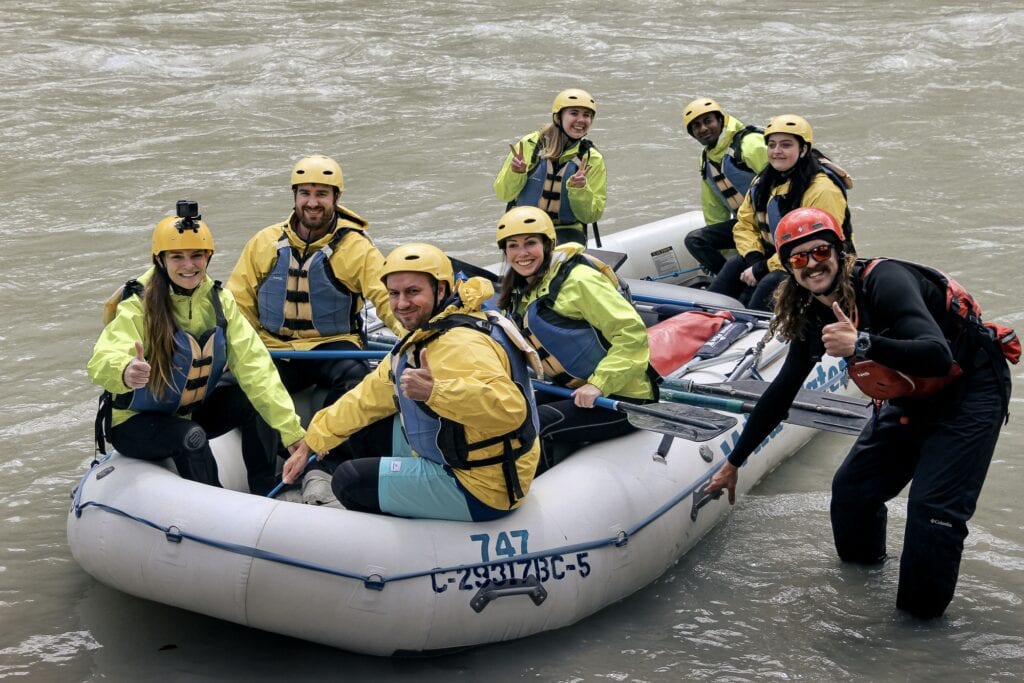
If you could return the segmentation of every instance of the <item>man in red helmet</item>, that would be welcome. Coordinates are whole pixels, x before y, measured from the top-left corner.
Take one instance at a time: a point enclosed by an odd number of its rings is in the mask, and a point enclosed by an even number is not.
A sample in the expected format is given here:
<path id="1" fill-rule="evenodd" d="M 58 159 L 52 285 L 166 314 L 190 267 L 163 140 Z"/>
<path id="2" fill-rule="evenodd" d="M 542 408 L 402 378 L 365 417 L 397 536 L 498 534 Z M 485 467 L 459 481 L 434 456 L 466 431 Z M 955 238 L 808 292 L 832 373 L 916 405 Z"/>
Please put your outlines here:
<path id="1" fill-rule="evenodd" d="M 977 307 L 966 291 L 951 299 L 970 309 L 952 311 L 946 292 L 960 286 L 933 268 L 892 260 L 861 261 L 848 253 L 845 235 L 829 212 L 807 207 L 788 212 L 780 222 L 775 236 L 777 250 L 788 275 L 781 286 L 771 330 L 791 343 L 784 366 L 758 402 L 735 447 L 707 487 L 709 492 L 725 488 L 733 504 L 739 467 L 780 422 L 814 364 L 824 354 L 847 359 L 851 379 L 880 405 L 834 476 L 830 512 L 836 547 L 841 560 L 866 564 L 880 563 L 885 557 L 886 504 L 911 482 L 896 607 L 920 618 L 941 617 L 953 596 L 965 536 L 1009 405 L 1010 375 L 1002 350 L 982 325 Z"/>

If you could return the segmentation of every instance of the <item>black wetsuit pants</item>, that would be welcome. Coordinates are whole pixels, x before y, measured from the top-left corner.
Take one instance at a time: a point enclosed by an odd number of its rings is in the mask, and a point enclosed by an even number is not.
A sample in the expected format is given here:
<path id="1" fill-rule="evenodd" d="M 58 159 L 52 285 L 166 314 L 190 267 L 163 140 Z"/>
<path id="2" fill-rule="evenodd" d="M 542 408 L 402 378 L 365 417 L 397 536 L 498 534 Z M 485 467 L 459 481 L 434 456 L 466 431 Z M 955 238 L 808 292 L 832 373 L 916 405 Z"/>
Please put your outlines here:
<path id="1" fill-rule="evenodd" d="M 246 465 L 249 490 L 262 496 L 275 485 L 275 459 L 278 436 L 260 417 L 240 387 L 234 383 L 224 383 L 217 386 L 202 404 L 186 419 L 165 413 L 138 413 L 110 430 L 110 442 L 124 456 L 148 460 L 172 458 L 180 475 L 184 478 L 220 487 L 217 464 L 208 441 L 236 428 L 240 428 L 243 459 Z"/>
<path id="2" fill-rule="evenodd" d="M 722 255 L 721 250 L 726 249 L 734 249 L 733 228 L 737 219 L 732 219 L 727 221 L 711 224 L 688 233 L 684 240 L 685 247 L 688 251 L 697 261 L 703 269 L 713 276 L 717 274 L 726 263 L 726 258 Z"/>
<path id="3" fill-rule="evenodd" d="M 746 261 L 739 254 L 730 257 L 709 286 L 708 291 L 733 297 L 739 300 L 751 309 L 771 311 L 774 305 L 773 299 L 775 290 L 788 275 L 785 270 L 770 271 L 758 281 L 755 287 L 749 287 L 739 278 L 747 267 Z"/>
<path id="4" fill-rule="evenodd" d="M 903 551 L 901 555 L 897 607 L 923 619 L 941 616 L 952 599 L 957 581 L 964 540 L 968 533 L 967 522 L 974 513 L 1006 410 L 1010 380 L 1005 361 L 994 366 L 986 357 L 963 381 L 967 384 L 955 393 L 958 400 L 947 401 L 931 400 L 911 411 L 887 403 L 863 431 L 836 474 L 832 485 L 831 518 L 836 547 L 841 560 L 862 563 L 876 563 L 885 558 L 886 504 L 910 483 Z"/>
<path id="5" fill-rule="evenodd" d="M 577 450 L 590 443 L 599 442 L 637 430 L 629 422 L 625 413 L 598 407 L 582 408 L 575 405 L 573 399 L 556 399 L 545 402 L 538 391 L 538 415 L 540 427 L 541 453 L 537 470 L 538 475 L 562 461 Z M 614 399 L 645 403 L 636 399 L 624 399 L 620 397 L 610 397 Z"/>

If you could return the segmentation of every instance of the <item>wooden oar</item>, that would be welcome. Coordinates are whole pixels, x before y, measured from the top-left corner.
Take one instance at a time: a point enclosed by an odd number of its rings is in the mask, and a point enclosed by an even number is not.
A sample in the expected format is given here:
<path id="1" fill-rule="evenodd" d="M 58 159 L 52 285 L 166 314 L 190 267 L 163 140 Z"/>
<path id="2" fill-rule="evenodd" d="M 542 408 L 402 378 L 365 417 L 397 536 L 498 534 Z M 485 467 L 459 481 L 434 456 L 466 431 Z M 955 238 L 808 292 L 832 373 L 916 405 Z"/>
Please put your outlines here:
<path id="1" fill-rule="evenodd" d="M 641 405 L 599 397 L 595 402 L 596 406 L 624 413 L 631 424 L 640 429 L 652 431 L 696 442 L 706 441 L 716 437 L 737 425 L 737 418 L 722 415 L 698 407 L 669 403 L 645 404 Z M 566 398 L 573 396 L 571 389 L 534 381 L 533 385 L 538 391 Z"/>
<path id="2" fill-rule="evenodd" d="M 873 411 L 870 401 L 818 391 L 802 389 L 791 405 L 785 422 L 845 434 L 858 435 Z M 709 385 L 697 384 L 691 380 L 665 379 L 661 392 L 664 398 L 689 404 L 717 408 L 734 412 L 749 413 L 769 383 L 758 380 L 737 380 L 721 384 Z M 710 405 L 719 396 L 735 403 Z"/>

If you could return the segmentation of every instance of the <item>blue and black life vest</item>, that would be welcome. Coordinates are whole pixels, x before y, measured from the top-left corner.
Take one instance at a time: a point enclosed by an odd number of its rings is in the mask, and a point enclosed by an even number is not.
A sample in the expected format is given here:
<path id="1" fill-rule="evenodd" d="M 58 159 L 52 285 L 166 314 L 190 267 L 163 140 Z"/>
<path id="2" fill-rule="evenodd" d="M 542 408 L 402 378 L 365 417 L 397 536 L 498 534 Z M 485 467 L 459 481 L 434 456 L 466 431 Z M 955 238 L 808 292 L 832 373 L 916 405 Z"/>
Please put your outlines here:
<path id="1" fill-rule="evenodd" d="M 357 334 L 363 329 L 359 313 L 363 301 L 336 278 L 330 265 L 330 259 L 340 242 L 352 228 L 341 228 L 336 230 L 328 244 L 304 258 L 300 256 L 298 249 L 291 246 L 287 234 L 283 231 L 278 243 L 277 258 L 271 271 L 258 288 L 258 306 L 261 326 L 275 336 L 282 338 L 326 337 L 344 334 Z"/>
<path id="2" fill-rule="evenodd" d="M 513 318 L 530 343 L 537 351 L 547 378 L 555 384 L 576 388 L 585 384 L 607 354 L 610 344 L 597 329 L 585 320 L 568 318 L 556 312 L 554 306 L 563 285 L 573 269 L 579 266 L 596 268 L 584 254 L 576 254 L 562 263 L 558 271 L 549 283 L 547 292 L 530 303 L 522 316 L 514 313 Z M 514 311 L 519 307 L 514 302 L 510 309 Z"/>
<path id="3" fill-rule="evenodd" d="M 140 412 L 156 412 L 186 416 L 202 403 L 218 382 L 227 364 L 227 324 L 220 299 L 221 283 L 215 280 L 210 295 L 216 318 L 215 326 L 196 337 L 180 329 L 174 332 L 174 350 L 171 361 L 171 385 L 164 388 L 163 396 L 158 397 L 148 386 L 113 397 L 112 407 Z"/>
<path id="4" fill-rule="evenodd" d="M 395 386 L 396 398 L 406 439 L 417 454 L 434 462 L 451 468 L 466 469 L 501 464 L 511 507 L 525 495 L 520 484 L 515 461 L 530 451 L 539 432 L 538 415 L 525 359 L 498 324 L 467 314 L 453 314 L 428 324 L 424 329 L 437 330 L 436 334 L 414 345 L 411 355 L 418 360 L 420 351 L 450 329 L 464 327 L 486 334 L 500 345 L 508 357 L 512 371 L 512 378 L 527 404 L 527 416 L 518 428 L 510 432 L 473 443 L 467 443 L 464 426 L 460 423 L 439 416 L 424 403 L 405 396 L 400 389 L 400 377 L 408 365 L 408 353 L 401 353 L 402 343 L 397 344 L 392 353 L 392 379 Z M 501 453 L 488 458 L 472 459 L 471 453 L 500 443 L 504 445 Z"/>
<path id="5" fill-rule="evenodd" d="M 580 140 L 577 153 L 573 158 L 563 164 L 556 160 L 546 159 L 540 160 L 541 139 L 538 139 L 527 171 L 528 177 L 526 184 L 515 201 L 509 203 L 506 210 L 516 206 L 537 206 L 546 212 L 551 218 L 555 226 L 575 224 L 581 222 L 575 217 L 567 197 L 567 182 L 585 162 L 594 143 L 588 139 Z"/>

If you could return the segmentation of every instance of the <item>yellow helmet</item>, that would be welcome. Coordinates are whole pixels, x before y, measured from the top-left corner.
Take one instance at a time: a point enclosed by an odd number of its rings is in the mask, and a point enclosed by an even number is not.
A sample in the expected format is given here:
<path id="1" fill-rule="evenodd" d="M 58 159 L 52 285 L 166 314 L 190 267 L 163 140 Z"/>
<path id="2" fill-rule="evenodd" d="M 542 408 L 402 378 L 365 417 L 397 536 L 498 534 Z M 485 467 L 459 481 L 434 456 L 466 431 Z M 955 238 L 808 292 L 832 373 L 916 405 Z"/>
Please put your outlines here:
<path id="1" fill-rule="evenodd" d="M 293 168 L 291 176 L 291 186 L 307 183 L 316 183 L 335 187 L 340 193 L 343 189 L 343 179 L 341 166 L 334 160 L 322 154 L 314 154 L 298 161 Z"/>
<path id="2" fill-rule="evenodd" d="M 505 213 L 498 222 L 496 234 L 496 241 L 500 249 L 504 240 L 512 236 L 527 234 L 542 234 L 553 242 L 556 241 L 556 231 L 552 220 L 546 212 L 535 206 L 517 206 Z"/>
<path id="3" fill-rule="evenodd" d="M 152 240 L 152 255 L 157 256 L 164 251 L 179 250 L 202 250 L 209 251 L 212 255 L 215 250 L 212 234 L 207 225 L 198 216 L 194 218 L 183 218 L 176 216 L 171 216 L 160 220 L 153 231 Z"/>
<path id="4" fill-rule="evenodd" d="M 697 118 L 707 113 L 713 112 L 717 112 L 724 118 L 724 112 L 718 103 L 713 99 L 704 97 L 696 99 L 687 104 L 684 110 L 682 119 L 685 129 L 689 132 L 690 124 Z"/>
<path id="5" fill-rule="evenodd" d="M 808 144 L 813 144 L 813 132 L 811 127 L 807 120 L 797 115 L 787 114 L 777 116 L 772 119 L 764 129 L 764 137 L 766 141 L 770 134 L 779 133 L 787 133 L 801 138 Z"/>
<path id="6" fill-rule="evenodd" d="M 400 246 L 391 251 L 385 259 L 381 277 L 381 281 L 386 285 L 388 275 L 399 272 L 418 272 L 430 275 L 437 281 L 447 283 L 449 294 L 454 290 L 454 273 L 452 263 L 442 250 L 432 245 L 424 243 L 409 243 Z"/>
<path id="7" fill-rule="evenodd" d="M 569 89 L 561 91 L 555 98 L 552 107 L 552 114 L 558 114 L 563 108 L 572 107 L 580 107 L 590 109 L 596 116 L 596 103 L 593 97 L 587 92 L 581 89 Z"/>

